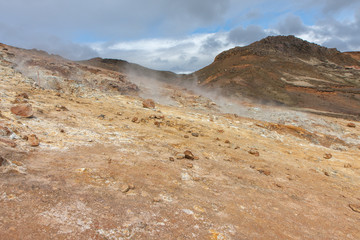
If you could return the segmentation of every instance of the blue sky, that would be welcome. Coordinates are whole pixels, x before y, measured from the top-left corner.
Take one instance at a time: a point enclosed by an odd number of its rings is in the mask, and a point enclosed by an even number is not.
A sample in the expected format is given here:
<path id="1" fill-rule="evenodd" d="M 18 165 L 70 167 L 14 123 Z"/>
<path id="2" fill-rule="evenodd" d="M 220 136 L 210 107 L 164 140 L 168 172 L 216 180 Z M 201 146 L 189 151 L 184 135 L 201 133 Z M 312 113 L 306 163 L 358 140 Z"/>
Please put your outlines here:
<path id="1" fill-rule="evenodd" d="M 360 0 L 319 0 L 315 1 L 305 0 L 300 1 L 290 0 L 221 0 L 151 0 L 134 0 L 130 1 L 118 0 L 31 0 L 0 0 L 0 42 L 24 48 L 37 48 L 75 60 L 98 57 L 122 59 L 152 68 L 180 72 L 189 72 L 197 70 L 211 63 L 217 54 L 235 46 L 244 46 L 269 35 L 294 35 L 309 41 L 329 47 L 335 47 L 342 51 L 360 51 Z"/>

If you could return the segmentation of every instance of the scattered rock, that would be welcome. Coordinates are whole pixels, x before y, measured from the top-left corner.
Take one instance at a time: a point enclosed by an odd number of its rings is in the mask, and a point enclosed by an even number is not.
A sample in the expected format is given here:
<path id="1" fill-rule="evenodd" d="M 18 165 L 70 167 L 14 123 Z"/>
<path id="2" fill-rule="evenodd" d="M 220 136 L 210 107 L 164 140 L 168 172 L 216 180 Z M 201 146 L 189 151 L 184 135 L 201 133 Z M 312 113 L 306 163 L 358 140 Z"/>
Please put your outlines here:
<path id="1" fill-rule="evenodd" d="M 197 137 L 199 137 L 199 133 L 192 133 L 192 136 Z"/>
<path id="2" fill-rule="evenodd" d="M 258 151 L 256 149 L 252 148 L 247 152 L 250 154 L 258 157 L 260 155 Z"/>
<path id="3" fill-rule="evenodd" d="M 345 165 L 344 163 L 344 168 L 351 168 L 353 166 L 351 164 L 347 163 Z"/>
<path id="4" fill-rule="evenodd" d="M 181 153 L 177 153 L 176 155 L 176 159 L 184 159 L 185 158 L 185 154 Z"/>
<path id="5" fill-rule="evenodd" d="M 184 135 L 184 138 L 189 138 L 189 136 L 188 135 Z"/>
<path id="6" fill-rule="evenodd" d="M 17 105 L 10 108 L 12 109 L 10 109 L 12 113 L 18 116 L 28 118 L 32 117 L 33 115 L 32 105 L 30 104 L 20 104 L 22 105 Z"/>
<path id="7" fill-rule="evenodd" d="M 323 157 L 325 159 L 331 159 L 332 158 L 332 154 L 329 153 L 325 153 Z"/>
<path id="8" fill-rule="evenodd" d="M 155 121 L 154 124 L 155 126 L 160 127 L 161 126 L 161 122 Z"/>
<path id="9" fill-rule="evenodd" d="M 347 124 L 347 127 L 354 128 L 357 126 L 353 123 L 351 122 Z"/>
<path id="10" fill-rule="evenodd" d="M 227 144 L 230 144 L 230 141 L 229 140 L 225 140 L 226 145 Z"/>
<path id="11" fill-rule="evenodd" d="M 100 114 L 97 118 L 103 120 L 105 119 L 105 115 L 104 114 Z"/>
<path id="12" fill-rule="evenodd" d="M 36 135 L 35 134 L 31 134 L 33 135 L 28 136 L 28 141 L 30 145 L 30 146 L 34 147 L 39 146 L 40 142 Z"/>
<path id="13" fill-rule="evenodd" d="M 193 168 L 193 164 L 191 163 L 187 163 L 186 166 L 188 168 Z"/>
<path id="14" fill-rule="evenodd" d="M 188 150 L 187 149 L 184 153 L 186 159 L 194 160 L 194 156 L 192 152 Z"/>
<path id="15" fill-rule="evenodd" d="M 0 155 L 0 165 L 1 167 L 4 163 L 5 165 L 6 160 L 2 157 Z"/>
<path id="16" fill-rule="evenodd" d="M 128 184 L 124 184 L 120 186 L 120 191 L 123 193 L 125 193 L 129 191 L 130 190 L 130 186 Z"/>
<path id="17" fill-rule="evenodd" d="M 161 198 L 159 197 L 154 197 L 153 200 L 153 202 L 160 202 L 161 200 Z"/>
<path id="18" fill-rule="evenodd" d="M 355 212 L 360 213 L 360 205 L 354 204 L 349 204 L 349 207 Z"/>
<path id="19" fill-rule="evenodd" d="M 139 122 L 138 121 L 138 117 L 133 117 L 131 121 L 135 123 Z"/>
<path id="20" fill-rule="evenodd" d="M 174 162 L 176 160 L 172 157 L 169 157 L 169 161 Z"/>
<path id="21" fill-rule="evenodd" d="M 61 105 L 56 105 L 55 108 L 56 111 L 69 111 L 65 106 Z"/>
<path id="22" fill-rule="evenodd" d="M 14 147 L 13 148 L 17 146 L 15 142 L 13 140 L 5 139 L 0 137 L 0 142 L 2 142 L 10 146 L 10 147 Z"/>
<path id="23" fill-rule="evenodd" d="M 0 125 L 0 136 L 9 136 L 11 133 L 11 131 L 6 127 Z"/>
<path id="24" fill-rule="evenodd" d="M 329 176 L 330 176 L 329 172 L 325 171 L 324 170 L 324 175 Z"/>
<path id="25" fill-rule="evenodd" d="M 146 108 L 155 108 L 155 102 L 151 99 L 147 99 L 143 101 L 143 107 Z"/>
<path id="26" fill-rule="evenodd" d="M 262 174 L 266 175 L 267 176 L 268 176 L 272 173 L 268 170 L 262 169 L 258 169 L 257 171 Z"/>

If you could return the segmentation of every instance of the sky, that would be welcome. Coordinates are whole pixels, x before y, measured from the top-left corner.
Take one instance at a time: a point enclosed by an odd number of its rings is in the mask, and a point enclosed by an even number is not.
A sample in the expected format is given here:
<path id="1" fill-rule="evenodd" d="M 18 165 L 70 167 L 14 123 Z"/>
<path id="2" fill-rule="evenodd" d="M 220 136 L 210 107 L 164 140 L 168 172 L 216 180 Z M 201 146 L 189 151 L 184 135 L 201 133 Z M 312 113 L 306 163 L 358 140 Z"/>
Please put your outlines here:
<path id="1" fill-rule="evenodd" d="M 186 73 L 198 70 L 210 64 L 218 53 L 236 46 L 244 46 L 270 35 L 294 35 L 308 41 L 343 51 L 360 51 L 360 0 L 270 0 L 150 0 L 134 0 L 130 1 L 120 0 L 0 0 L 0 42 L 13 46 L 31 49 L 36 48 L 74 60 L 82 60 L 97 57 L 121 59 L 155 69 Z"/>

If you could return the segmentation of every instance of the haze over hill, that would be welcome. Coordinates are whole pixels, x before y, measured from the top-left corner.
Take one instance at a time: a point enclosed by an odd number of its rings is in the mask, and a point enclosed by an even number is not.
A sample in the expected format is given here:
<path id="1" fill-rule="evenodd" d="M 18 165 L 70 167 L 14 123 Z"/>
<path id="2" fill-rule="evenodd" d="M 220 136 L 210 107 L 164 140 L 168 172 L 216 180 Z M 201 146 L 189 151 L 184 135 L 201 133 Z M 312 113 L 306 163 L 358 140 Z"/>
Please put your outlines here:
<path id="1" fill-rule="evenodd" d="M 210 239 L 214 240 L 235 239 L 360 239 L 358 224 L 360 213 L 360 122 L 356 120 L 358 112 L 359 63 L 351 56 L 288 36 L 290 37 L 270 37 L 245 47 L 232 49 L 218 55 L 213 64 L 190 75 L 183 75 L 153 70 L 120 60 L 95 58 L 87 61 L 75 62 L 37 50 L 27 50 L 0 44 L 0 239 Z"/>

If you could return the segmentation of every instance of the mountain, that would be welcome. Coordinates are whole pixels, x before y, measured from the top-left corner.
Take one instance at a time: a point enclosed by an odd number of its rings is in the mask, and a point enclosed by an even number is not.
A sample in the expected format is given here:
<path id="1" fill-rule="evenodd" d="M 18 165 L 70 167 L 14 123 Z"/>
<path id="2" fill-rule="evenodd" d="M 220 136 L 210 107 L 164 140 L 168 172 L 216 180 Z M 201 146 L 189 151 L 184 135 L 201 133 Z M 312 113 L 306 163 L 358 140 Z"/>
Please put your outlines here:
<path id="1" fill-rule="evenodd" d="M 360 62 L 355 59 L 354 55 L 339 52 L 335 49 L 326 48 L 300 39 L 293 36 L 271 36 L 244 47 L 237 47 L 221 53 L 217 56 L 212 64 L 194 73 L 189 77 L 197 80 L 199 86 L 209 90 L 215 90 L 225 95 L 235 97 L 244 96 L 265 103 L 274 103 L 293 107 L 314 109 L 320 111 L 339 113 L 359 116 L 360 112 Z"/>

